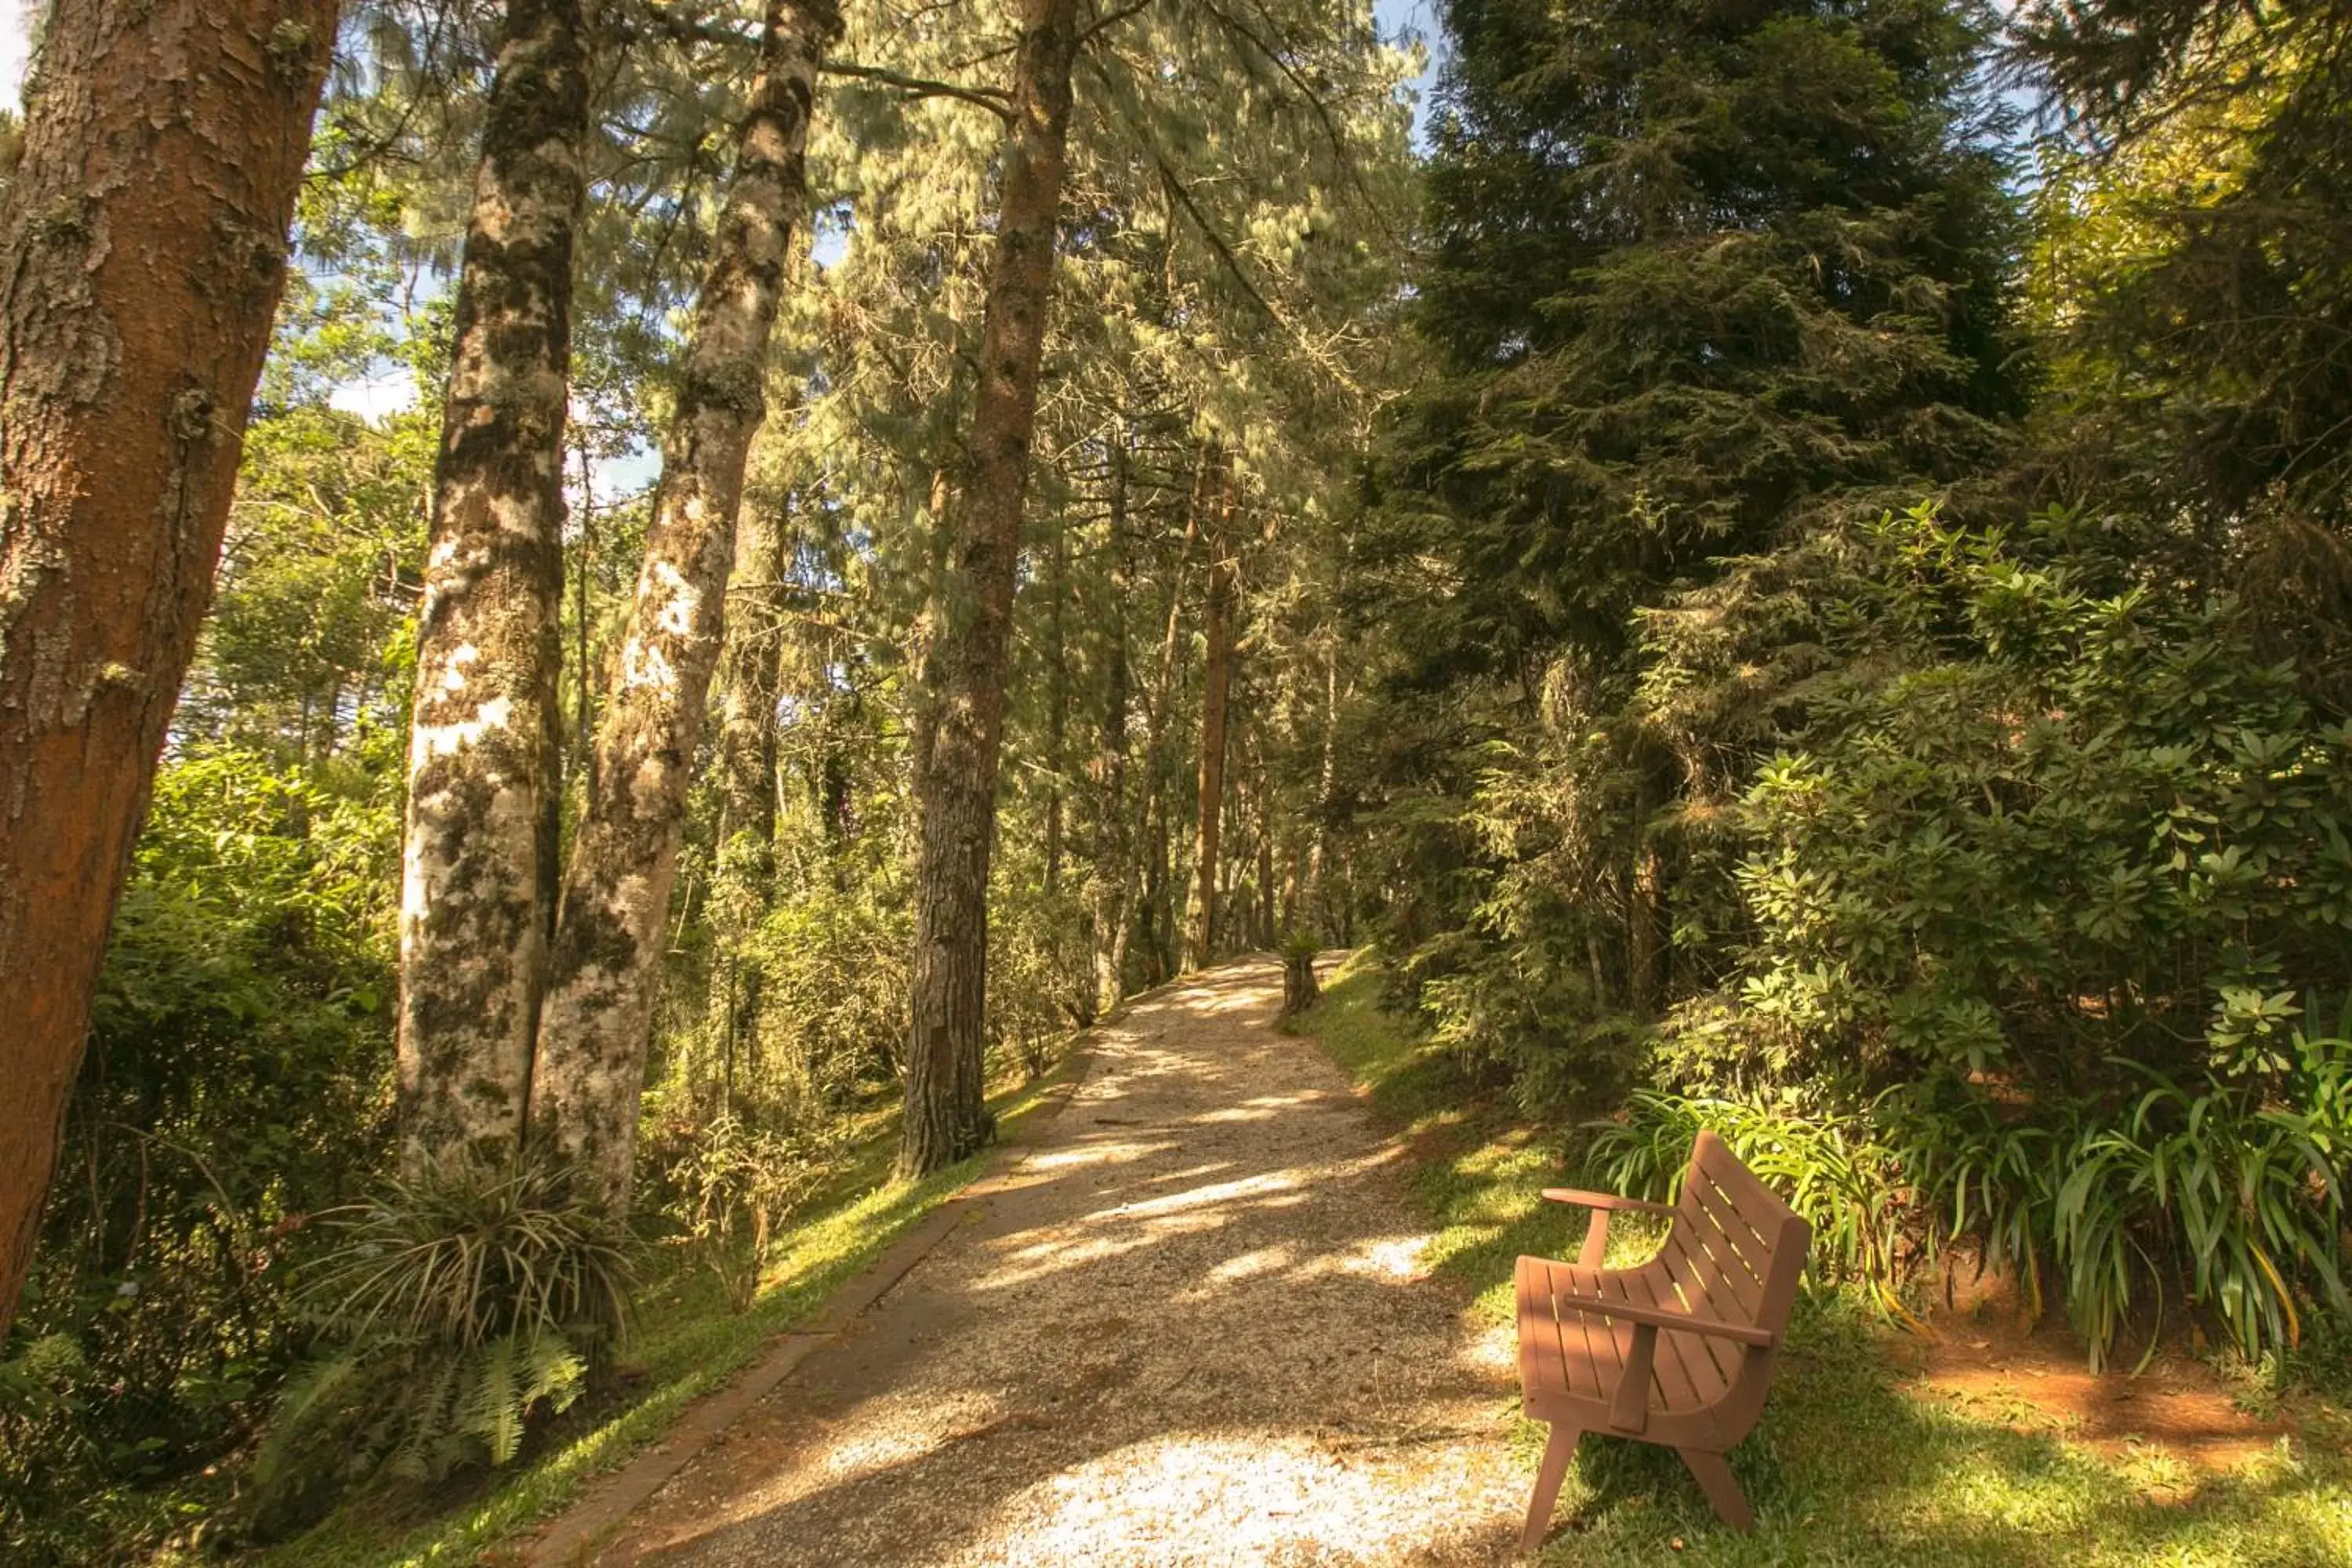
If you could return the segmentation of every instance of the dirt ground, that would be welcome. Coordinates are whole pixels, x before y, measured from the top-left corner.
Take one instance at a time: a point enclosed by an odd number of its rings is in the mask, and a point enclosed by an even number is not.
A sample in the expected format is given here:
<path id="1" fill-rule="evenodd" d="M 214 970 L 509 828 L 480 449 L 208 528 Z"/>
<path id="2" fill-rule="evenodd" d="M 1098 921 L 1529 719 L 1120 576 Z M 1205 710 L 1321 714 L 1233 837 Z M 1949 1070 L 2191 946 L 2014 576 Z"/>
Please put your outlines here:
<path id="1" fill-rule="evenodd" d="M 2089 1372 L 2078 1341 L 2054 1321 L 2029 1331 L 2011 1311 L 1987 1311 L 1975 1318 L 1938 1317 L 1926 1336 L 1905 1336 L 1888 1344 L 1890 1361 L 1911 1373 L 1907 1385 L 1916 1398 L 1950 1402 L 1965 1413 L 2028 1432 L 2045 1433 L 2080 1443 L 2114 1460 L 2140 1448 L 2158 1447 L 2198 1471 L 2225 1471 L 2272 1449 L 2292 1428 L 2284 1419 L 2260 1419 L 2244 1410 L 2218 1375 L 2177 1348 L 2159 1352 L 2136 1376 L 2120 1368 L 2098 1375 Z M 2138 1357 L 2134 1346 L 2126 1366 Z"/>
<path id="2" fill-rule="evenodd" d="M 1417 1263 L 1427 1237 L 1400 1186 L 1400 1157 L 1315 1044 L 1275 1032 L 1279 969 L 1240 963 L 1156 993 L 1099 1035 L 1089 1076 L 1003 1190 L 946 1239 L 838 1343 L 826 1346 L 643 1508 L 597 1561 L 671 1564 L 1469 1564 L 1509 1560 L 1531 1464 L 1508 1443 L 1517 1399 L 1508 1335 L 1473 1336 L 1454 1292 L 1425 1282 Z"/>

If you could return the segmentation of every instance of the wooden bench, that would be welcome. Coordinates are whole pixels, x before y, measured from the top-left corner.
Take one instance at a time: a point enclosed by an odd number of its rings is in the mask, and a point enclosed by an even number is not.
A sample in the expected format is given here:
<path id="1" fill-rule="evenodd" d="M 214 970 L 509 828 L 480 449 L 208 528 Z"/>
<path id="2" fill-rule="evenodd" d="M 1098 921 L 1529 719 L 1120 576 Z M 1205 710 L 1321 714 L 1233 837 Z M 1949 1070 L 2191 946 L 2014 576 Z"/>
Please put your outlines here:
<path id="1" fill-rule="evenodd" d="M 1675 1447 L 1722 1521 L 1737 1529 L 1748 1528 L 1753 1517 L 1723 1457 L 1758 1421 L 1810 1245 L 1811 1227 L 1752 1173 L 1712 1131 L 1699 1132 L 1676 1205 L 1669 1206 L 1606 1194 L 1549 1188 L 1543 1196 L 1592 1211 L 1577 1264 L 1522 1256 L 1517 1265 L 1518 1356 L 1526 1415 L 1551 1425 L 1526 1525 L 1524 1546 L 1531 1553 L 1541 1542 L 1577 1442 L 1589 1430 Z M 1617 1211 L 1672 1215 L 1664 1248 L 1645 1264 L 1620 1270 L 1603 1268 L 1610 1215 Z"/>

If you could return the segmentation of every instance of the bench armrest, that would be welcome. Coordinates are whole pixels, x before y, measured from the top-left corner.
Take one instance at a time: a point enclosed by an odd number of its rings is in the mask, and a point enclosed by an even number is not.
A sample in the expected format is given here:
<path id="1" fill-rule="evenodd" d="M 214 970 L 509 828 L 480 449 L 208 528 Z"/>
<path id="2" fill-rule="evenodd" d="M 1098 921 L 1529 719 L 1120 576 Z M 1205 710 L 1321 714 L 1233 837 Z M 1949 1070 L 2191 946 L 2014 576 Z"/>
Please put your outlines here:
<path id="1" fill-rule="evenodd" d="M 1737 1323 L 1683 1311 L 1643 1307 L 1594 1297 L 1553 1294 L 1552 1299 L 1559 1307 L 1583 1313 L 1618 1319 L 1643 1327 L 1699 1333 L 1728 1339 L 1754 1348 L 1770 1348 L 1778 1342 L 1778 1334 L 1748 1324 Z"/>
<path id="2" fill-rule="evenodd" d="M 1674 1206 L 1619 1195 L 1561 1188 L 1545 1188 L 1541 1194 L 1545 1200 L 1605 1212 L 1622 1211 L 1673 1215 L 1678 1212 Z"/>

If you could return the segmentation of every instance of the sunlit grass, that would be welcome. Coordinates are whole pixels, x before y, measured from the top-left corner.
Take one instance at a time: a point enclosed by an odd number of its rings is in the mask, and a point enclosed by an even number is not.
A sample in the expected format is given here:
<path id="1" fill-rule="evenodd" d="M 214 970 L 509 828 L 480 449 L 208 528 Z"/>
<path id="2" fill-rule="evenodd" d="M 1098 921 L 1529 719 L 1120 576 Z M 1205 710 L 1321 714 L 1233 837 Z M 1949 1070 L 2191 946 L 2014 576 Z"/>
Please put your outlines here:
<path id="1" fill-rule="evenodd" d="M 2221 1474 L 2199 1471 L 2157 1448 L 2113 1459 L 2068 1440 L 2063 1422 L 2021 1433 L 1993 1412 L 1915 1399 L 1900 1387 L 1877 1345 L 1878 1328 L 1853 1300 L 1828 1293 L 1801 1300 L 1762 1426 L 1732 1454 L 1732 1466 L 1758 1513 L 1758 1529 L 1744 1536 L 1718 1527 L 1670 1451 L 1593 1436 L 1581 1446 L 1543 1563 L 1594 1568 L 1672 1562 L 1747 1568 L 1793 1563 L 1841 1568 L 2037 1568 L 2046 1563 L 2120 1568 L 2352 1568 L 2352 1467 L 2339 1426 Z M 1536 1128 L 1465 1083 L 1446 1055 L 1379 1007 L 1380 973 L 1360 958 L 1340 968 L 1301 1023 L 1368 1091 L 1377 1112 L 1410 1138 L 1418 1159 L 1411 1185 L 1438 1230 L 1430 1259 L 1474 1297 L 1476 1319 L 1497 1323 L 1511 1317 L 1511 1262 L 1520 1252 L 1573 1255 L 1584 1221 L 1540 1200 L 1539 1187 L 1567 1181 L 1559 1131 Z M 1531 1468 L 1541 1429 L 1525 1423 L 1514 1440 Z M 1654 1241 L 1629 1226 L 1612 1236 L 1630 1254 Z"/>
<path id="2" fill-rule="evenodd" d="M 740 1314 L 731 1311 L 716 1280 L 703 1270 L 682 1270 L 641 1302 L 625 1360 L 636 1373 L 625 1396 L 599 1407 L 592 1421 L 493 1477 L 479 1493 L 419 1523 L 414 1499 L 362 1500 L 259 1559 L 268 1568 L 404 1568 L 408 1565 L 467 1563 L 569 1504 L 590 1482 L 661 1436 L 693 1399 L 725 1384 L 754 1360 L 774 1337 L 813 1315 L 836 1289 L 876 1260 L 895 1240 L 974 1179 L 988 1159 L 984 1153 L 913 1184 L 887 1179 L 896 1147 L 895 1120 L 884 1118 L 871 1127 L 831 1191 L 775 1240 L 752 1308 Z M 1040 1107 L 1072 1068 L 1067 1062 L 1052 1075 L 991 1098 L 1003 1137 Z"/>

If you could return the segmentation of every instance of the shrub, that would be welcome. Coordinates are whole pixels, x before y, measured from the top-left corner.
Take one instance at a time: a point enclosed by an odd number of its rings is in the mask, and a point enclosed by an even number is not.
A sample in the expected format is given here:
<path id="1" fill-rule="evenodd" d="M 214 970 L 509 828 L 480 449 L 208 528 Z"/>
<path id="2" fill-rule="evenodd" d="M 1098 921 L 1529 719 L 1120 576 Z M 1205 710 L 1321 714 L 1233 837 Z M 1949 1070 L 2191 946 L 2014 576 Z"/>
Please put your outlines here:
<path id="1" fill-rule="evenodd" d="M 719 1280 L 736 1311 L 747 1310 L 755 1298 L 770 1237 L 776 1227 L 821 1187 L 838 1164 L 841 1134 L 827 1122 L 790 1133 L 753 1127 L 732 1112 L 724 1112 L 698 1125 L 674 1129 L 669 1142 L 677 1151 L 667 1163 L 665 1212 L 680 1228 L 673 1240 Z"/>
<path id="2" fill-rule="evenodd" d="M 1631 1193 L 1670 1196 L 1697 1129 L 1710 1126 L 1815 1226 L 1815 1271 L 1865 1282 L 1891 1312 L 1906 1316 L 1897 1293 L 1908 1276 L 1961 1240 L 2019 1279 L 2030 1314 L 2042 1310 L 2046 1280 L 2053 1282 L 2096 1367 L 2137 1325 L 2156 1343 L 2168 1298 L 2211 1315 L 2248 1362 L 2277 1357 L 2301 1344 L 2306 1304 L 2328 1315 L 2336 1337 L 2352 1330 L 2352 1302 L 2343 1280 L 2345 1161 L 2352 1135 L 2352 1044 L 2296 1033 L 2285 1047 L 2290 1065 L 2284 1091 L 2252 1077 L 2209 1075 L 2190 1089 L 2141 1067 L 2142 1092 L 2131 1099 L 2001 1106 L 1981 1092 L 1929 1085 L 1890 1089 L 1850 1113 L 1641 1089 L 1622 1121 L 1599 1124 L 1590 1157 L 1598 1181 Z"/>
<path id="3" fill-rule="evenodd" d="M 623 1331 L 637 1274 L 627 1234 L 597 1209 L 572 1196 L 559 1165 L 533 1159 L 507 1169 L 455 1157 L 415 1180 L 394 1180 L 374 1198 L 323 1217 L 336 1241 L 311 1269 L 303 1294 L 326 1348 L 285 1388 L 255 1468 L 265 1522 L 275 1524 L 307 1512 L 343 1486 L 381 1474 L 434 1479 L 470 1461 L 500 1465 L 515 1456 L 534 1416 L 567 1407 L 582 1391 L 591 1366 L 612 1352 Z"/>

